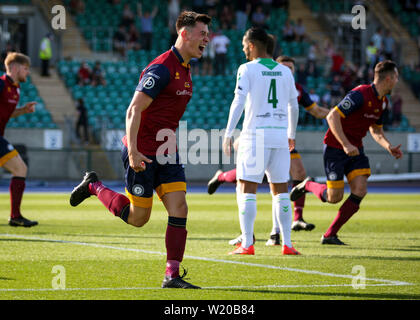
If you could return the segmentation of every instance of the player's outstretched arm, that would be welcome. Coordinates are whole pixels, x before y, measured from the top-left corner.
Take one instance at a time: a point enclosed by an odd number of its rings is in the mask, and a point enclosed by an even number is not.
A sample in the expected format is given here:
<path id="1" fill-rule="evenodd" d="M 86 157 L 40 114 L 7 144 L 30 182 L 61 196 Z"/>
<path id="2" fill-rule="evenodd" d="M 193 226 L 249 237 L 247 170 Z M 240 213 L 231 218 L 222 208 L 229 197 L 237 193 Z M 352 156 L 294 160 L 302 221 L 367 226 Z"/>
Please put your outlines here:
<path id="1" fill-rule="evenodd" d="M 32 113 L 35 112 L 35 105 L 38 103 L 36 102 L 28 102 L 24 107 L 17 109 L 12 113 L 11 118 L 14 118 L 20 116 L 24 114 Z"/>
<path id="2" fill-rule="evenodd" d="M 130 166 L 133 170 L 137 172 L 145 170 L 145 163 L 143 162 L 151 163 L 152 161 L 139 152 L 137 146 L 137 134 L 140 126 L 141 118 L 141 113 L 149 107 L 153 100 L 150 96 L 142 92 L 136 91 L 130 104 L 127 110 L 126 117 L 126 123 L 127 145 Z"/>
<path id="3" fill-rule="evenodd" d="M 374 140 L 386 150 L 393 156 L 397 159 L 398 159 L 402 158 L 403 154 L 401 150 L 400 151 L 401 145 L 401 144 L 397 146 L 392 146 L 392 145 L 387 139 L 384 133 L 383 128 L 382 126 L 375 125 L 371 125 L 369 129 L 370 133 Z"/>
<path id="4" fill-rule="evenodd" d="M 315 104 L 314 107 L 307 111 L 311 114 L 311 115 L 318 119 L 322 119 L 326 118 L 330 110 L 324 107 L 320 107 L 319 105 Z"/>

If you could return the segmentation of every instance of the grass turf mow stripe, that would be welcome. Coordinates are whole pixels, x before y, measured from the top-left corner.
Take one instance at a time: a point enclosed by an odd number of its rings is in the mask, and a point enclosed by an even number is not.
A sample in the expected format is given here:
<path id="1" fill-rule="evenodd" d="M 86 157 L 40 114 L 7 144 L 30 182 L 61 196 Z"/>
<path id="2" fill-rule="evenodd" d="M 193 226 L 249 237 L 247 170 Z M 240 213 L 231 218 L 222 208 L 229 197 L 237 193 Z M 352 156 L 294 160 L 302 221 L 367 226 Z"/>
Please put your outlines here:
<path id="1" fill-rule="evenodd" d="M 242 265 L 253 267 L 258 267 L 262 268 L 304 273 L 309 274 L 315 274 L 321 276 L 352 279 L 355 277 L 351 275 L 336 274 L 332 273 L 326 273 L 314 270 L 309 270 L 292 268 L 261 264 L 210 258 L 185 255 L 185 257 L 194 260 L 198 260 L 211 262 Z M 139 252 L 141 253 L 159 255 L 166 255 L 166 253 L 161 252 L 130 248 L 126 248 L 114 246 L 74 241 L 49 239 L 11 234 L 0 234 L 0 236 L 5 237 L 29 240 L 41 241 L 53 243 L 68 244 L 101 248 L 125 251 Z M 302 288 L 325 287 L 346 287 L 353 286 L 350 284 L 343 284 L 339 285 L 335 284 L 327 285 L 276 285 L 254 286 L 237 286 L 215 287 L 203 287 L 203 289 L 245 289 L 274 288 Z M 367 278 L 364 280 L 368 281 L 381 282 L 380 284 L 366 284 L 366 286 L 402 286 L 415 285 L 411 283 L 401 281 L 373 278 Z M 73 291 L 100 290 L 156 290 L 160 288 L 70 288 L 65 290 Z M 56 291 L 56 289 L 0 289 L 0 291 L 6 292 L 9 291 Z"/>

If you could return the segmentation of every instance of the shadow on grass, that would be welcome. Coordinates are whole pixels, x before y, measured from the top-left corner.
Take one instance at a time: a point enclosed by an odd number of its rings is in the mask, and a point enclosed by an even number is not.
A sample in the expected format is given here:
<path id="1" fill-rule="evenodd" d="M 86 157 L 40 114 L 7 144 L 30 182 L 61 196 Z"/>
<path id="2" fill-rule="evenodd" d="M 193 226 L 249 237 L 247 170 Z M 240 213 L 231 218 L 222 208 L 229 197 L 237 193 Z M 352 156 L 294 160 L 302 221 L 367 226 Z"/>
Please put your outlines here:
<path id="1" fill-rule="evenodd" d="M 209 290 L 232 291 L 252 293 L 274 294 L 289 295 L 302 295 L 322 297 L 326 299 L 330 299 L 334 297 L 338 299 L 342 297 L 362 299 L 369 299 L 380 300 L 384 299 L 411 300 L 416 300 L 420 299 L 420 294 L 379 293 L 363 293 L 363 291 L 353 292 L 321 292 L 301 291 L 303 292 L 295 291 L 281 290 L 247 289 L 209 289 Z"/>
<path id="2" fill-rule="evenodd" d="M 5 281 L 11 280 L 15 280 L 17 279 L 2 277 L 0 277 L 0 281 L 4 280 Z"/>
<path id="3" fill-rule="evenodd" d="M 56 240 L 50 239 L 52 240 L 46 239 L 27 239 L 7 238 L 0 238 L 0 242 L 4 241 L 5 242 L 21 242 L 40 243 L 71 244 L 77 244 L 77 242 L 95 245 L 135 245 L 137 246 L 142 244 L 140 243 L 117 242 L 97 242 L 70 240 Z"/>

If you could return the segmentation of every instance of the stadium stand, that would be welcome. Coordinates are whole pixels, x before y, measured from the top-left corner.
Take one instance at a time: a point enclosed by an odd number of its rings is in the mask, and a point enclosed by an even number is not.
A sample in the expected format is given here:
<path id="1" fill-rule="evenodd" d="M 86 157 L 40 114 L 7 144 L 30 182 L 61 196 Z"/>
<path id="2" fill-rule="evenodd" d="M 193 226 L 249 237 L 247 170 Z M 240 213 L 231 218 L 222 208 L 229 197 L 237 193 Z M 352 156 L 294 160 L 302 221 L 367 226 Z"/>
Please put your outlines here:
<path id="1" fill-rule="evenodd" d="M 61 60 L 58 65 L 58 71 L 75 100 L 83 96 L 88 110 L 89 124 L 93 129 L 105 125 L 109 129 L 123 129 L 125 124 L 125 111 L 131 100 L 132 93 L 138 81 L 138 77 L 141 71 L 154 57 L 168 49 L 170 41 L 170 34 L 167 25 L 167 9 L 163 2 L 152 0 L 143 4 L 143 10 L 151 11 L 154 6 L 158 6 L 159 18 L 154 20 L 154 39 L 151 51 L 141 50 L 128 50 L 125 58 L 120 61 L 103 61 L 102 65 L 106 74 L 107 86 L 79 86 L 77 82 L 77 72 L 82 61 L 76 60 L 72 61 Z M 231 41 L 227 56 L 227 76 L 197 75 L 193 76 L 195 93 L 182 120 L 188 121 L 188 127 L 208 129 L 215 128 L 224 128 L 228 117 L 229 108 L 233 95 L 236 71 L 239 65 L 245 62 L 241 42 L 243 32 L 234 29 L 222 30 Z M 93 51 L 106 52 L 112 53 L 113 47 L 112 37 L 115 31 L 121 23 L 124 5 L 128 4 L 132 12 L 136 12 L 136 0 L 123 0 L 114 5 L 108 1 L 102 1 L 99 7 L 97 1 L 85 0 L 85 10 L 81 13 L 75 13 L 75 19 L 85 38 L 89 43 Z M 308 40 L 300 41 L 285 41 L 282 34 L 283 25 L 290 18 L 287 10 L 283 8 L 273 8 L 267 21 L 268 31 L 277 37 L 280 54 L 296 57 L 301 61 L 305 61 L 310 49 L 311 44 Z M 309 93 L 311 90 L 321 98 L 328 92 L 332 77 L 330 73 L 324 71 L 325 65 L 317 63 L 313 73 L 307 75 L 305 85 Z M 334 2 L 323 0 L 319 1 L 305 0 L 304 2 L 315 12 L 325 12 L 338 13 L 347 10 L 351 10 L 352 1 L 342 1 Z M 325 121 L 317 120 L 300 109 L 299 130 L 325 130 L 326 125 Z M 397 131 L 413 131 L 406 117 L 402 115 L 402 120 L 399 127 L 395 128 L 391 126 L 387 129 Z M 123 83 L 125 88 L 132 88 L 121 94 L 117 94 L 117 90 Z M 217 17 L 213 23 L 213 28 L 217 29 L 220 25 Z M 89 67 L 93 67 L 93 61 L 88 61 Z M 65 0 L 66 5 L 70 5 L 70 0 Z M 137 17 L 133 23 L 138 25 Z M 291 25 L 295 25 L 295 21 L 291 21 Z"/>

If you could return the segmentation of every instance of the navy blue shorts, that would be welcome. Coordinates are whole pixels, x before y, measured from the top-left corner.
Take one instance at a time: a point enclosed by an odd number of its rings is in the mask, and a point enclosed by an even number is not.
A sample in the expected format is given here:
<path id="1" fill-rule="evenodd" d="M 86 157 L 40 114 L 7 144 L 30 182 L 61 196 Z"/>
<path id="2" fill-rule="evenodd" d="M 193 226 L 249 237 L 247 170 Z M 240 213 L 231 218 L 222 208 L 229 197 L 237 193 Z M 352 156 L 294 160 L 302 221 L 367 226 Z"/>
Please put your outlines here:
<path id="1" fill-rule="evenodd" d="M 133 205 L 139 207 L 148 208 L 152 207 L 153 201 L 153 191 L 154 189 L 160 199 L 167 193 L 179 191 L 183 191 L 186 192 L 186 183 L 184 165 L 180 163 L 179 157 L 179 153 L 169 156 L 160 156 L 158 160 L 156 156 L 148 156 L 146 157 L 153 161 L 152 163 L 146 163 L 146 169 L 141 172 L 136 172 L 129 166 L 128 149 L 124 145 L 121 155 L 125 170 L 125 190 L 128 197 Z"/>
<path id="2" fill-rule="evenodd" d="M 328 188 L 340 189 L 344 187 L 344 176 L 345 174 L 349 183 L 357 176 L 365 175 L 370 176 L 371 172 L 368 158 L 365 154 L 363 148 L 359 148 L 359 156 L 349 156 L 341 149 L 334 148 L 324 145 L 324 165 L 327 178 L 327 184 Z"/>
<path id="3" fill-rule="evenodd" d="M 18 154 L 17 150 L 13 147 L 13 145 L 8 142 L 4 137 L 0 136 L 0 167 L 1 167 L 7 162 L 11 159 L 17 156 L 18 156 Z"/>

